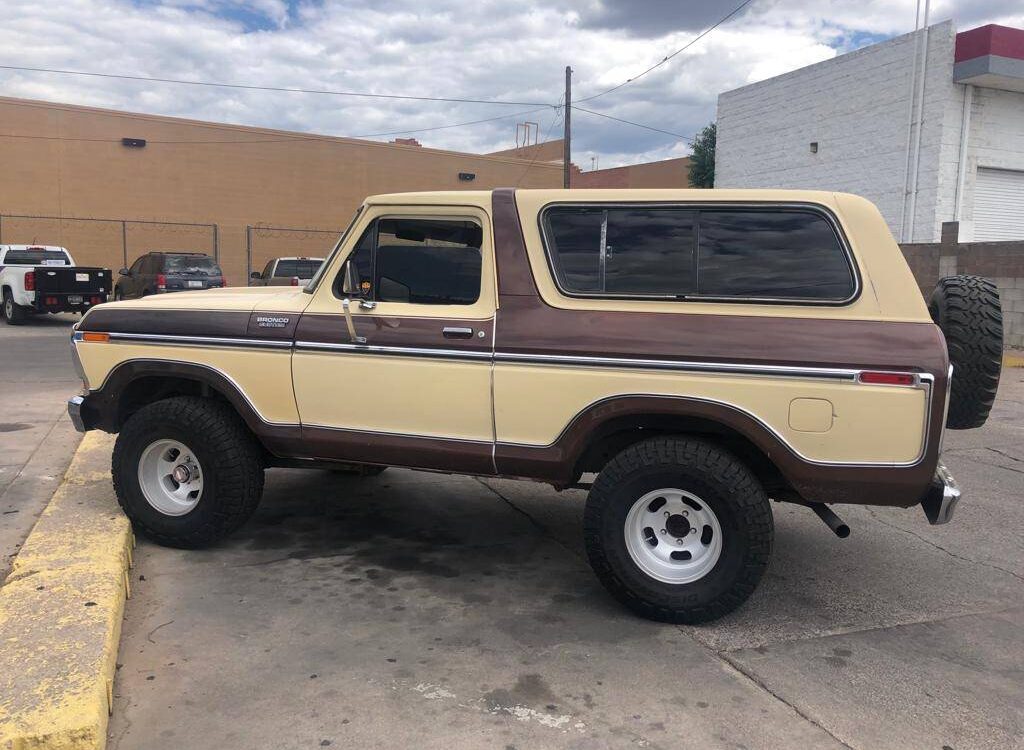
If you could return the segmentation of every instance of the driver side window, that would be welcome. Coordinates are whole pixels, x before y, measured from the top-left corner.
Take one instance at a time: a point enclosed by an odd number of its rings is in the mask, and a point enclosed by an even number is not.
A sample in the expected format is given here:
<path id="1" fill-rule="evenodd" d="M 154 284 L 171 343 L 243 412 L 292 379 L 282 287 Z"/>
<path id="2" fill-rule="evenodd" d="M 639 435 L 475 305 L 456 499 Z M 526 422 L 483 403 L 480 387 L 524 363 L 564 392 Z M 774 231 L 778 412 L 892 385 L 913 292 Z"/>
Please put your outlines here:
<path id="1" fill-rule="evenodd" d="M 359 277 L 359 289 L 352 292 L 358 296 L 373 301 L 437 305 L 471 305 L 479 299 L 482 273 L 482 229 L 476 221 L 461 219 L 400 218 L 383 218 L 376 219 L 363 234 L 349 258 Z M 335 295 L 343 296 L 343 271 L 335 282 Z"/>

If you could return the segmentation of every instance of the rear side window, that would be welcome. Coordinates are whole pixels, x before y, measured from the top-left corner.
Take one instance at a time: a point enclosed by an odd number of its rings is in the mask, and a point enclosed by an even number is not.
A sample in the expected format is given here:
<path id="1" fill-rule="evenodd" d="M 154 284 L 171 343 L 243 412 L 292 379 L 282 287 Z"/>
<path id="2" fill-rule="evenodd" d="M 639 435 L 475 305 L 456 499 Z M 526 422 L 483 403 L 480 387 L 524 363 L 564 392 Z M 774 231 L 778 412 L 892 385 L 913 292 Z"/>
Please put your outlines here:
<path id="1" fill-rule="evenodd" d="M 368 299 L 384 302 L 400 302 L 435 305 L 468 305 L 477 301 L 480 293 L 482 266 L 481 246 L 482 232 L 480 225 L 473 221 L 411 218 L 405 219 L 380 218 L 365 231 L 350 258 L 358 271 L 360 279 L 360 295 Z M 336 294 L 342 296 L 343 271 L 335 284 Z"/>
<path id="2" fill-rule="evenodd" d="M 278 261 L 274 274 L 275 277 L 297 277 L 303 279 L 309 279 L 314 276 L 323 261 L 322 260 L 300 259 L 282 259 Z"/>
<path id="3" fill-rule="evenodd" d="M 818 212 L 805 209 L 783 209 L 697 208 L 666 206 L 609 207 L 555 206 L 544 213 L 544 230 L 548 254 L 560 288 L 568 294 L 686 299 L 712 298 L 822 302 L 842 302 L 854 296 L 855 280 L 846 251 L 830 222 Z"/>
<path id="4" fill-rule="evenodd" d="M 854 281 L 847 257 L 830 223 L 819 214 L 799 211 L 723 211 L 700 211 L 699 266 L 699 292 L 701 296 L 836 301 L 848 299 L 854 292 Z"/>

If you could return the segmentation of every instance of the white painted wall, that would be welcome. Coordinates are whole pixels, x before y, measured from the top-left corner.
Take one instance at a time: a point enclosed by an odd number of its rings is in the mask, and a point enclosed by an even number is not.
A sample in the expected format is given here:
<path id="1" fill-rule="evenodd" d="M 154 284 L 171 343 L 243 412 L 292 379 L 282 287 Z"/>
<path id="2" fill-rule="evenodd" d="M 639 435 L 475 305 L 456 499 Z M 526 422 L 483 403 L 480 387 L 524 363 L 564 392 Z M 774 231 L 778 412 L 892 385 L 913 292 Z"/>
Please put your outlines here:
<path id="1" fill-rule="evenodd" d="M 973 218 L 974 190 L 978 167 L 986 167 L 1024 171 L 1024 93 L 975 87 L 974 93 L 968 144 L 968 157 L 960 237 L 961 242 L 973 240 Z"/>
<path id="2" fill-rule="evenodd" d="M 836 190 L 862 195 L 876 203 L 899 239 L 906 170 L 908 110 L 916 36 L 909 34 L 718 96 L 718 140 L 716 152 L 716 187 L 770 187 Z M 930 27 L 914 241 L 939 241 L 941 222 L 953 220 L 963 87 L 951 82 L 956 30 L 949 21 Z M 818 142 L 818 153 L 810 153 L 809 143 Z"/>

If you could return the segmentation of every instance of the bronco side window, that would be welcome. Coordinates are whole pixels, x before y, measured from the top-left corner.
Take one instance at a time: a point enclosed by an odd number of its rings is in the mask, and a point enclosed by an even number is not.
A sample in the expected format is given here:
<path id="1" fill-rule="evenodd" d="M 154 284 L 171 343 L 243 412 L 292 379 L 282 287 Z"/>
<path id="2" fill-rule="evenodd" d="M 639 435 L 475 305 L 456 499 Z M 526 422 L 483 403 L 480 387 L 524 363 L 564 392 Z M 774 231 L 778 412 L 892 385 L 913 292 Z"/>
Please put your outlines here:
<path id="1" fill-rule="evenodd" d="M 546 249 L 559 288 L 568 295 L 681 299 L 713 298 L 742 301 L 842 302 L 851 298 L 857 286 L 849 258 L 831 222 L 817 210 L 798 208 L 739 208 L 687 206 L 632 206 L 562 205 L 548 208 L 542 217 Z"/>
<path id="2" fill-rule="evenodd" d="M 404 302 L 416 304 L 473 304 L 479 298 L 482 274 L 481 227 L 475 221 L 455 219 L 400 218 L 379 218 L 367 228 L 350 257 L 360 277 L 360 297 L 383 302 Z M 335 284 L 336 294 L 341 295 L 342 278 L 340 274 Z"/>

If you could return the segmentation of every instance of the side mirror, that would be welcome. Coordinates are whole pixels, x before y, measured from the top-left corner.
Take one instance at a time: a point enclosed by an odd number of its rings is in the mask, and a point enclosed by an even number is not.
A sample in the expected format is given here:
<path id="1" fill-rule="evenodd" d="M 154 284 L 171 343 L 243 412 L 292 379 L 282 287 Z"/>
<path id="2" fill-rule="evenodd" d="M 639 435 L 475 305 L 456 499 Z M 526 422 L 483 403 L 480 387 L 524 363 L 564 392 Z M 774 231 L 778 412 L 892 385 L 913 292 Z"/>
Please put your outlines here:
<path id="1" fill-rule="evenodd" d="M 250 279 L 254 280 L 258 280 L 262 278 L 262 276 L 261 272 L 257 271 L 252 271 L 250 274 Z"/>
<path id="2" fill-rule="evenodd" d="M 130 274 L 127 268 L 121 268 L 117 273 L 121 276 L 129 276 Z"/>
<path id="3" fill-rule="evenodd" d="M 342 292 L 350 296 L 363 296 L 360 289 L 361 279 L 358 270 L 351 260 L 345 262 L 345 272 Z"/>

